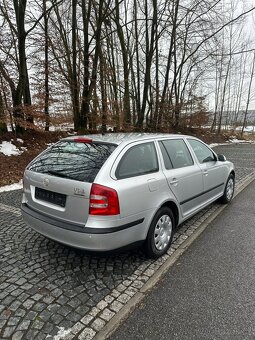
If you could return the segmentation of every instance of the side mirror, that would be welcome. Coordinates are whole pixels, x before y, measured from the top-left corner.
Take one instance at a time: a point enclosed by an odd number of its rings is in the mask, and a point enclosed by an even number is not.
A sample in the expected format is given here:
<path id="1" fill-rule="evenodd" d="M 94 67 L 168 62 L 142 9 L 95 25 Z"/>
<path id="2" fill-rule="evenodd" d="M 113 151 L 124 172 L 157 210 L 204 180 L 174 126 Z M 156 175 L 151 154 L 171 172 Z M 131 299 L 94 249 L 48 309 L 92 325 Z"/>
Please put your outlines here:
<path id="1" fill-rule="evenodd" d="M 218 160 L 224 162 L 226 161 L 226 157 L 224 155 L 220 154 L 221 155 L 216 155 L 218 156 Z"/>

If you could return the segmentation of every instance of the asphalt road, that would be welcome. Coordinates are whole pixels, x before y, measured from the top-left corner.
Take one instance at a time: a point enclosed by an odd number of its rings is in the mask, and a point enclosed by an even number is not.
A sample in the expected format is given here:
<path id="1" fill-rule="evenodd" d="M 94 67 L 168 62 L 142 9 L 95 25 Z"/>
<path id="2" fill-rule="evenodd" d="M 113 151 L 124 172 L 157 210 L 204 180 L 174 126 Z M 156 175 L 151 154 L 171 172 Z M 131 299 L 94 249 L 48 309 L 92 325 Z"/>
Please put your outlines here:
<path id="1" fill-rule="evenodd" d="M 64 339 L 63 334 L 67 335 L 68 340 L 72 339 L 87 340 L 91 339 L 102 330 L 108 323 L 144 285 L 176 250 L 187 239 L 196 231 L 207 217 L 217 209 L 218 204 L 214 203 L 183 224 L 176 233 L 171 247 L 165 256 L 156 261 L 147 259 L 141 250 L 131 251 L 119 254 L 103 256 L 89 255 L 83 252 L 63 246 L 45 238 L 27 227 L 21 217 L 20 209 L 21 191 L 0 193 L 0 339 L 27 340 L 54 339 Z M 220 146 L 215 148 L 216 152 L 224 154 L 235 163 L 237 185 L 250 174 L 255 171 L 255 144 L 237 145 Z M 156 320 L 159 324 L 164 321 Z M 184 290 L 183 299 L 186 295 Z"/>
<path id="2" fill-rule="evenodd" d="M 110 338 L 110 340 L 129 339 L 172 340 L 211 339 L 234 340 L 255 339 L 255 204 L 255 182 L 248 186 L 213 222 L 206 230 L 179 259 L 164 278 L 144 300 L 141 304 Z"/>

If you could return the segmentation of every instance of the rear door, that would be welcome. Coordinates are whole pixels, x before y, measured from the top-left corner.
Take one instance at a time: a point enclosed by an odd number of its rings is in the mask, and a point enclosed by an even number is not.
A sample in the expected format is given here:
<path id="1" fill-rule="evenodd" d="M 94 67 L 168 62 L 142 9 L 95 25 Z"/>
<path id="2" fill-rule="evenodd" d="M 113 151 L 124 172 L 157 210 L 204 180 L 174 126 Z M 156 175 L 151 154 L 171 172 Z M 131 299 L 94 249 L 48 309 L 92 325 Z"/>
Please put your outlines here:
<path id="1" fill-rule="evenodd" d="M 119 156 L 113 169 L 112 173 L 116 181 L 120 204 L 121 217 L 130 218 L 131 221 L 146 217 L 150 212 L 155 210 L 162 195 L 161 189 L 166 186 L 166 181 L 165 177 L 159 169 L 158 159 L 155 145 L 153 141 L 133 143 L 132 146 L 128 145 Z"/>
<path id="2" fill-rule="evenodd" d="M 47 215 L 53 217 L 67 221 L 81 223 L 86 223 L 89 211 L 89 198 L 91 186 L 94 179 L 105 161 L 109 156 L 116 146 L 111 144 L 96 143 L 81 141 L 78 142 L 69 140 L 63 140 L 53 146 L 34 160 L 28 167 L 25 172 L 24 179 L 24 187 L 25 203 L 31 208 Z"/>
<path id="3" fill-rule="evenodd" d="M 203 181 L 201 168 L 194 161 L 184 140 L 180 138 L 181 139 L 168 139 L 159 141 L 159 144 L 164 161 L 164 175 L 166 176 L 169 187 L 175 196 L 180 205 L 182 214 L 184 217 L 190 214 L 200 207 L 203 201 L 202 197 L 203 189 Z"/>

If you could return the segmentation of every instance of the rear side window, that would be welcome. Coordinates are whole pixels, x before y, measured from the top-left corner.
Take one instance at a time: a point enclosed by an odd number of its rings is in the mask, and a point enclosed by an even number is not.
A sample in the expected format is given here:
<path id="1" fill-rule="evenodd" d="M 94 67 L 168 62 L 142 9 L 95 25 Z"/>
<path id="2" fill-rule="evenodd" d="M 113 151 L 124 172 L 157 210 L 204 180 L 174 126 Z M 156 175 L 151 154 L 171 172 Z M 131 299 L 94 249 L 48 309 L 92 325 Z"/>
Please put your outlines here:
<path id="1" fill-rule="evenodd" d="M 153 141 L 149 143 L 145 143 L 137 145 L 132 147 L 125 153 L 120 162 L 116 170 L 116 177 L 119 179 L 127 178 L 155 172 L 159 170 L 157 155 Z"/>
<path id="2" fill-rule="evenodd" d="M 112 144 L 94 143 L 79 143 L 71 141 L 63 141 L 54 145 L 48 150 L 32 162 L 27 169 L 35 172 L 57 176 L 85 182 L 93 182 L 97 174 L 106 160 L 117 146 Z"/>
<path id="3" fill-rule="evenodd" d="M 179 168 L 180 168 L 193 165 L 194 163 L 190 153 L 185 143 L 182 139 L 178 139 L 174 140 L 166 140 L 159 142 L 164 161 L 166 169 Z"/>

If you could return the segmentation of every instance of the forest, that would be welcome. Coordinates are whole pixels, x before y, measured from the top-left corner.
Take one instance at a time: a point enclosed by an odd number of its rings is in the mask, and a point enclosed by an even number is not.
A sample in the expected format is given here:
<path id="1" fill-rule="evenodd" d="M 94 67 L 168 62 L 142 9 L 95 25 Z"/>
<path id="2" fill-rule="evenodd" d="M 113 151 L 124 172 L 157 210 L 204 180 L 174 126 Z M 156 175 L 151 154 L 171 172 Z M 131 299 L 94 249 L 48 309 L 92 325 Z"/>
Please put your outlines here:
<path id="1" fill-rule="evenodd" d="M 176 131 L 181 127 L 207 127 L 211 131 L 219 133 L 227 126 L 233 128 L 240 125 L 243 131 L 249 119 L 249 115 L 254 97 L 253 81 L 255 64 L 253 7 L 252 2 L 239 0 L 35 0 L 0 0 L 0 134 L 6 132 L 8 128 L 20 135 L 27 129 L 42 129 L 49 132 L 50 127 L 60 123 L 73 124 L 74 131 L 85 133 L 99 131 Z"/>

